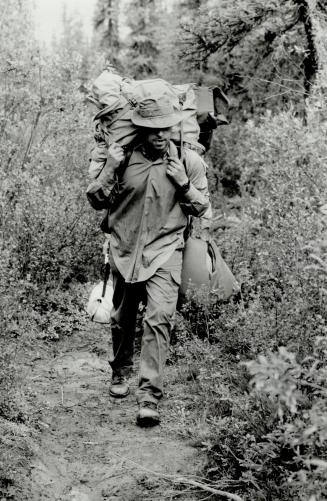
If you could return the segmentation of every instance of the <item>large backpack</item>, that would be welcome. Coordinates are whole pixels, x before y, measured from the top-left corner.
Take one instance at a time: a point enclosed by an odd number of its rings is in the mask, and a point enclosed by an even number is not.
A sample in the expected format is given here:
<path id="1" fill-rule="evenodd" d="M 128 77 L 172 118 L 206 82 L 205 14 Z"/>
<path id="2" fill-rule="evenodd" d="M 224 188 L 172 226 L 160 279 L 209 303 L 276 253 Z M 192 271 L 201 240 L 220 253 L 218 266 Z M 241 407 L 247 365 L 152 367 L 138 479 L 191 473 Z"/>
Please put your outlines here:
<path id="1" fill-rule="evenodd" d="M 169 96 L 174 106 L 182 111 L 183 118 L 182 122 L 174 127 L 172 139 L 177 144 L 182 142 L 202 153 L 208 150 L 210 143 L 210 132 L 219 125 L 229 121 L 218 111 L 218 102 L 224 102 L 228 105 L 228 100 L 222 91 L 217 87 L 212 89 L 192 84 L 173 85 L 162 79 L 135 80 L 125 79 L 116 73 L 106 69 L 93 83 L 91 93 L 87 99 L 97 106 L 98 111 L 95 117 L 97 129 L 101 131 L 107 146 L 115 142 L 123 146 L 128 146 L 136 136 L 137 130 L 131 120 L 131 116 L 133 109 L 141 99 L 148 97 L 157 97 L 164 94 Z"/>

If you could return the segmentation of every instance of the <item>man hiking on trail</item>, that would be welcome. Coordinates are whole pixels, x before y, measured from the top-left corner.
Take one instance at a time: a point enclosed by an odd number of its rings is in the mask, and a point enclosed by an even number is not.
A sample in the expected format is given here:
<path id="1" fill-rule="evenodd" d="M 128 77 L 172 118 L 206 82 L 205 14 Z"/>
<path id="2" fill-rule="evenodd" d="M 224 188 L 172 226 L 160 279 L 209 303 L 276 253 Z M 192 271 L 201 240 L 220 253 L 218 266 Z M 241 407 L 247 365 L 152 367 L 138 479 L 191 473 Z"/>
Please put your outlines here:
<path id="1" fill-rule="evenodd" d="M 209 199 L 205 163 L 196 152 L 184 149 L 184 162 L 179 160 L 177 148 L 170 140 L 173 127 L 183 119 L 180 112 L 176 110 L 165 95 L 156 99 L 144 98 L 132 114 L 131 120 L 139 129 L 138 141 L 126 163 L 124 149 L 115 143 L 109 147 L 106 165 L 96 180 L 89 185 L 86 195 L 95 210 L 108 209 L 108 227 L 110 234 L 110 261 L 114 288 L 111 324 L 113 351 L 113 359 L 110 363 L 112 370 L 112 378 L 109 391 L 112 397 L 123 398 L 129 394 L 128 377 L 133 364 L 133 359 L 136 318 L 140 301 L 144 301 L 146 308 L 140 358 L 139 382 L 136 394 L 139 407 L 136 422 L 141 426 L 152 426 L 159 423 L 158 403 L 163 394 L 163 372 L 169 347 L 170 332 L 176 307 L 181 276 L 184 237 L 189 215 L 202 216 L 209 206 Z"/>

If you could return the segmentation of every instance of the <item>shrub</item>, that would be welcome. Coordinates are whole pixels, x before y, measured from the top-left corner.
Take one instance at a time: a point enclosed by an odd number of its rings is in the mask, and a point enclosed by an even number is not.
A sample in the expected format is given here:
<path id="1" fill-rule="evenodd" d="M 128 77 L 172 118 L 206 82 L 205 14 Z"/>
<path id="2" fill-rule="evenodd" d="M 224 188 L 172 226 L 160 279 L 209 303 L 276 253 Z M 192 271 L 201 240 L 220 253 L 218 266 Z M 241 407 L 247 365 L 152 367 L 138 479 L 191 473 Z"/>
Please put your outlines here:
<path id="1" fill-rule="evenodd" d="M 217 228 L 215 235 L 227 261 L 242 284 L 242 298 L 224 305 L 209 300 L 194 312 L 193 306 L 187 307 L 182 345 L 174 348 L 184 365 L 190 366 L 197 376 L 190 389 L 191 411 L 178 417 L 183 423 L 182 433 L 189 433 L 210 458 L 206 475 L 215 486 L 238 490 L 246 500 L 317 500 L 326 497 L 325 372 L 326 351 L 325 250 L 325 222 L 318 216 L 325 211 L 318 208 L 324 204 L 327 182 L 323 167 L 326 156 L 326 144 L 320 140 L 326 133 L 326 124 L 317 120 L 310 122 L 307 127 L 290 113 L 263 117 L 257 122 L 234 127 L 224 137 L 224 163 L 239 174 L 238 188 L 241 195 L 236 212 L 239 222 L 223 231 Z M 228 210 L 229 200 L 213 197 L 217 220 L 223 209 Z M 248 384 L 251 375 L 253 390 Z M 213 165 L 214 172 L 220 167 Z"/>
<path id="2" fill-rule="evenodd" d="M 54 57 L 40 55 L 38 45 L 34 39 L 30 16 L 31 3 L 14 0 L 0 1 L 4 20 L 0 36 L 3 49 L 0 56 L 1 79 L 0 84 L 0 298 L 0 497 L 16 498 L 20 469 L 25 466 L 32 449 L 29 438 L 32 432 L 29 420 L 28 396 L 24 394 L 17 370 L 17 353 L 35 346 L 35 336 L 55 340 L 79 327 L 83 321 L 81 296 L 79 284 L 91 280 L 97 272 L 102 240 L 95 215 L 88 205 L 85 197 L 87 162 L 87 144 L 91 141 L 90 128 L 91 118 L 78 87 L 88 78 L 87 58 L 81 43 L 78 49 L 65 50 L 59 43 Z"/>

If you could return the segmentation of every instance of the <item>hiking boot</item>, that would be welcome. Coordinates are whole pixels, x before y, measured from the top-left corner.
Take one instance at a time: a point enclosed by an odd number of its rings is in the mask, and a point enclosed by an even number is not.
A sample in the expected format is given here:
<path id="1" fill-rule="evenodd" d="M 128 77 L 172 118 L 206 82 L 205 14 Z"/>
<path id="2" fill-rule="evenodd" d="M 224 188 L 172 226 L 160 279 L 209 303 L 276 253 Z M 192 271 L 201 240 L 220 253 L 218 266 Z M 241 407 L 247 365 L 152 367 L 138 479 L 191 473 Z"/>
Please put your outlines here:
<path id="1" fill-rule="evenodd" d="M 111 383 L 109 389 L 109 395 L 115 398 L 122 398 L 126 397 L 129 393 L 129 387 L 125 377 L 123 375 L 119 374 L 113 374 L 112 377 Z"/>
<path id="2" fill-rule="evenodd" d="M 157 403 L 151 402 L 146 401 L 139 404 L 139 409 L 136 420 L 138 425 L 141 427 L 150 427 L 158 425 L 160 422 L 160 420 Z"/>

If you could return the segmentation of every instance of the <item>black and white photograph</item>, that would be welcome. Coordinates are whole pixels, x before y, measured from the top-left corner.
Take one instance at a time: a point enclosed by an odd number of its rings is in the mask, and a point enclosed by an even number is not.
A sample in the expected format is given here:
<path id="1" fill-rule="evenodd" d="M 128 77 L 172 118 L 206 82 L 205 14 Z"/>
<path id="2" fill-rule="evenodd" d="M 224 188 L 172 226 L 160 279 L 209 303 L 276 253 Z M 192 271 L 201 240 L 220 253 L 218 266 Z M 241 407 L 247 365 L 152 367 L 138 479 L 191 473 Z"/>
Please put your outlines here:
<path id="1" fill-rule="evenodd" d="M 327 0 L 0 0 L 0 501 L 327 501 Z"/>

